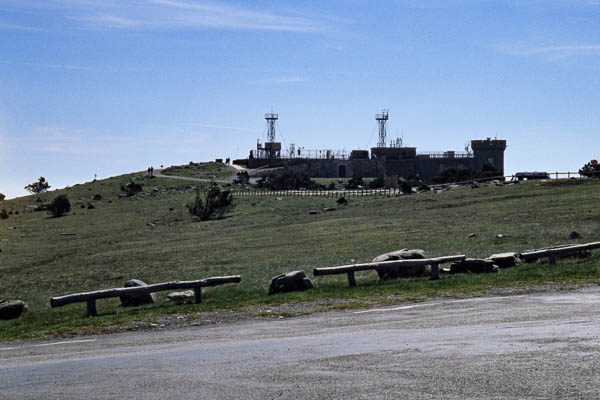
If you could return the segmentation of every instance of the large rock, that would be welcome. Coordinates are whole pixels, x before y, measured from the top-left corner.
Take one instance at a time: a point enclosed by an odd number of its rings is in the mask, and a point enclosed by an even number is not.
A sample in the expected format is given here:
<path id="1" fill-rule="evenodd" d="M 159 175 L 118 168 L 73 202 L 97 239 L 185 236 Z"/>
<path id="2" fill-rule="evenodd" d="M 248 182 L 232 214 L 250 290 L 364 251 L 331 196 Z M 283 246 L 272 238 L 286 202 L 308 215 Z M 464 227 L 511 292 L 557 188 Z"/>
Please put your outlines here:
<path id="1" fill-rule="evenodd" d="M 490 260 L 468 258 L 462 261 L 456 261 L 451 264 L 450 271 L 451 274 L 458 273 L 465 273 L 469 272 L 474 273 L 493 273 L 499 271 L 499 267 L 491 260 Z"/>
<path id="2" fill-rule="evenodd" d="M 421 276 L 428 272 L 428 266 L 414 266 L 412 267 L 404 267 L 382 268 L 376 269 L 381 280 L 395 279 L 402 277 L 408 277 Z M 425 255 L 425 251 L 420 249 L 402 249 L 380 255 L 374 258 L 372 262 L 381 262 L 397 260 L 422 259 L 426 258 Z"/>
<path id="3" fill-rule="evenodd" d="M 301 291 L 313 288 L 312 282 L 306 275 L 304 271 L 300 270 L 301 271 L 296 271 L 290 272 L 284 275 L 280 275 L 273 278 L 272 279 L 269 286 L 269 290 L 268 294 L 271 295 L 277 293 L 293 291 Z"/>
<path id="4" fill-rule="evenodd" d="M 19 300 L 12 301 L 0 300 L 0 320 L 8 320 L 17 318 L 27 309 L 27 305 L 23 301 Z"/>
<path id="5" fill-rule="evenodd" d="M 499 268 L 507 268 L 515 266 L 519 264 L 520 260 L 517 253 L 511 252 L 501 253 L 492 255 L 486 259 L 493 261 Z"/>
<path id="6" fill-rule="evenodd" d="M 176 304 L 193 303 L 194 301 L 195 294 L 193 290 L 185 290 L 187 291 L 175 292 L 169 293 L 167 297 L 167 301 L 172 302 Z"/>
<path id="7" fill-rule="evenodd" d="M 153 293 L 147 293 L 149 294 L 130 295 L 120 296 L 122 306 L 126 307 L 133 306 L 137 306 L 145 304 L 150 304 L 156 302 L 156 295 Z M 125 283 L 124 287 L 134 287 L 147 286 L 147 284 L 140 280 L 132 279 Z"/>

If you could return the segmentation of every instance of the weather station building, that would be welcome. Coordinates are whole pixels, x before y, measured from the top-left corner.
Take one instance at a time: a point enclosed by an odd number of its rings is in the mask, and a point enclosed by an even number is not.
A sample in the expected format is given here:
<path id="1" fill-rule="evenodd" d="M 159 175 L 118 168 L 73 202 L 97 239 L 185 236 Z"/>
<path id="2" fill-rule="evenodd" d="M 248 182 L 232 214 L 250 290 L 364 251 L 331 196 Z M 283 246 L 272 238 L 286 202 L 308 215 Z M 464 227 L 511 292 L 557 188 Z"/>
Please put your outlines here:
<path id="1" fill-rule="evenodd" d="M 481 169 L 486 163 L 491 165 L 504 174 L 504 152 L 506 148 L 506 140 L 488 138 L 484 140 L 472 140 L 464 152 L 448 151 L 436 153 L 418 153 L 416 147 L 405 147 L 399 138 L 387 144 L 387 122 L 389 118 L 389 112 L 384 110 L 375 117 L 377 123 L 379 140 L 376 147 L 366 150 L 352 150 L 349 154 L 345 151 L 323 150 L 308 150 L 291 144 L 286 151 L 282 153 L 282 144 L 275 139 L 278 114 L 269 113 L 264 116 L 267 123 L 267 141 L 262 145 L 258 139 L 256 150 L 251 150 L 248 159 L 233 160 L 235 164 L 246 166 L 251 169 L 284 167 L 297 172 L 304 172 L 314 178 L 339 178 L 362 177 L 395 176 L 420 179 L 426 182 L 432 182 L 433 178 L 446 168 L 469 169 Z"/>

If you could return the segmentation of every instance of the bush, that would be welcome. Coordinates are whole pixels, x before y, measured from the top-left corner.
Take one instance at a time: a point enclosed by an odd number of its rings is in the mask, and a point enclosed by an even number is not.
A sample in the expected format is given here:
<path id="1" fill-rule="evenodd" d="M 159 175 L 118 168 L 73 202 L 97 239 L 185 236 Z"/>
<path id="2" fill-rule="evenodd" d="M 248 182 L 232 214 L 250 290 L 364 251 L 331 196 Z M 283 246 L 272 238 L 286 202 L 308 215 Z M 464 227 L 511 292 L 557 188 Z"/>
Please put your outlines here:
<path id="1" fill-rule="evenodd" d="M 0 212 L 0 219 L 5 219 L 9 218 L 9 215 L 6 209 L 2 209 Z"/>
<path id="2" fill-rule="evenodd" d="M 225 213 L 234 207 L 232 193 L 228 190 L 224 190 L 215 183 L 211 183 L 205 196 L 198 192 L 193 201 L 187 204 L 186 206 L 191 214 L 198 217 L 202 220 L 215 219 L 222 218 Z"/>
<path id="3" fill-rule="evenodd" d="M 446 183 L 461 182 L 473 180 L 485 180 L 500 176 L 501 172 L 492 165 L 488 163 L 484 163 L 481 170 L 468 168 L 455 168 L 453 167 L 442 170 L 439 175 L 432 178 L 435 183 Z"/>
<path id="4" fill-rule="evenodd" d="M 412 188 L 411 183 L 405 180 L 402 180 L 398 183 L 400 183 L 400 190 L 405 194 L 411 194 L 412 192 Z"/>
<path id="5" fill-rule="evenodd" d="M 335 182 L 329 182 L 331 183 L 327 186 L 327 190 L 336 190 L 337 187 L 336 186 Z"/>
<path id="6" fill-rule="evenodd" d="M 125 192 L 125 193 L 128 197 L 133 196 L 138 193 L 142 191 L 143 187 L 143 185 L 142 184 L 137 182 L 135 178 L 132 178 L 130 182 L 128 184 L 124 185 L 121 186 L 121 190 Z"/>
<path id="7" fill-rule="evenodd" d="M 250 179 L 249 175 L 247 171 L 242 171 L 237 173 L 236 178 L 234 181 L 235 184 L 248 184 L 250 180 Z"/>
<path id="8" fill-rule="evenodd" d="M 40 177 L 37 182 L 32 183 L 24 187 L 26 190 L 33 194 L 36 194 L 41 193 L 47 191 L 50 187 L 50 186 L 44 177 Z"/>
<path id="9" fill-rule="evenodd" d="M 358 189 L 364 187 L 364 183 L 362 177 L 352 177 L 345 186 L 346 189 L 353 190 Z"/>
<path id="10" fill-rule="evenodd" d="M 600 165 L 597 160 L 591 160 L 591 161 L 587 163 L 579 170 L 579 174 L 583 176 L 596 178 L 600 178 Z"/>
<path id="11" fill-rule="evenodd" d="M 63 194 L 58 196 L 53 199 L 51 203 L 47 207 L 49 215 L 50 213 L 54 217 L 59 217 L 70 211 L 71 207 L 70 201 L 67 196 Z"/>
<path id="12" fill-rule="evenodd" d="M 276 174 L 272 174 L 260 180 L 258 186 L 261 187 L 265 187 L 271 190 L 296 190 L 303 189 L 320 190 L 324 189 L 324 186 L 313 181 L 308 174 L 301 172 L 293 172 L 288 170 L 284 170 Z"/>
<path id="13" fill-rule="evenodd" d="M 385 178 L 383 177 L 377 177 L 369 182 L 368 187 L 371 189 L 377 189 L 385 187 Z"/>

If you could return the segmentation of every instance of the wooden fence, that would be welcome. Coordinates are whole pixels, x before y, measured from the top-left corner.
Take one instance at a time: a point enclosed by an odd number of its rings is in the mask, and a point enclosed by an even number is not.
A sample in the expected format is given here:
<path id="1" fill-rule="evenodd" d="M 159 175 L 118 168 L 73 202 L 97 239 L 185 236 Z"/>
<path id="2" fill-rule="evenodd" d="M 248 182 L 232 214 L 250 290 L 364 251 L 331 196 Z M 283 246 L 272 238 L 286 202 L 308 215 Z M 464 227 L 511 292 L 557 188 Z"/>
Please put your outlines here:
<path id="1" fill-rule="evenodd" d="M 400 189 L 388 188 L 384 188 L 370 189 L 366 188 L 364 189 L 355 189 L 349 190 L 345 189 L 335 190 L 312 190 L 308 189 L 302 190 L 286 190 L 250 189 L 243 190 L 233 189 L 230 190 L 233 196 L 245 197 L 249 196 L 260 197 L 328 197 L 332 198 L 347 197 L 382 196 L 395 196 L 403 193 Z M 435 184 L 429 185 L 431 189 L 438 190 L 443 189 L 453 185 L 467 185 L 476 182 L 481 182 L 497 180 L 507 183 L 518 179 L 517 175 L 500 176 L 474 179 L 464 181 L 440 184 Z M 557 172 L 548 173 L 551 179 L 568 178 L 583 178 L 578 172 Z M 200 193 L 206 194 L 207 189 L 199 189 Z"/>
<path id="2" fill-rule="evenodd" d="M 186 281 L 178 281 L 154 284 L 152 285 L 122 288 L 115 288 L 89 292 L 65 295 L 51 298 L 50 302 L 52 307 L 60 307 L 71 303 L 80 302 L 87 302 L 87 316 L 97 316 L 96 304 L 96 300 L 100 299 L 124 296 L 137 296 L 168 290 L 193 289 L 195 296 L 195 303 L 202 303 L 201 292 L 201 288 L 220 285 L 228 283 L 237 283 L 241 282 L 241 278 L 238 274 L 234 276 L 213 277 L 200 280 Z"/>

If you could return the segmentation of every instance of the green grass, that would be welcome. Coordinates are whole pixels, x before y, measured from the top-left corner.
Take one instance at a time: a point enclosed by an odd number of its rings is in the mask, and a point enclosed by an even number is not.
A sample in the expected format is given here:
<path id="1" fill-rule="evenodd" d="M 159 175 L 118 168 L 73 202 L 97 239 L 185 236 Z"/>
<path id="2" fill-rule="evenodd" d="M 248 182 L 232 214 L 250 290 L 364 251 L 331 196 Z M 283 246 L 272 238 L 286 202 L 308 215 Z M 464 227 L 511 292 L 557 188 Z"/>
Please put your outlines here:
<path id="1" fill-rule="evenodd" d="M 236 170 L 232 167 L 222 163 L 210 162 L 206 162 L 202 163 L 195 163 L 187 165 L 177 166 L 172 166 L 164 169 L 162 174 L 168 175 L 188 177 L 213 180 L 224 180 L 236 174 Z"/>
<path id="2" fill-rule="evenodd" d="M 132 328 L 138 320 L 150 320 L 164 314 L 231 309 L 241 311 L 251 306 L 313 301 L 321 309 L 390 303 L 429 296 L 461 296 L 485 292 L 491 288 L 559 283 L 600 282 L 600 268 L 597 255 L 587 260 L 564 260 L 553 266 L 543 263 L 526 265 L 489 275 L 443 275 L 439 282 L 421 278 L 381 282 L 374 271 L 357 274 L 358 288 L 348 288 L 345 275 L 313 278 L 314 290 L 273 296 L 266 295 L 270 277 L 293 270 L 303 269 L 312 277 L 312 268 L 368 261 L 380 253 L 403 248 L 423 248 L 429 256 L 465 254 L 471 257 L 486 257 L 497 252 L 518 251 L 557 244 L 600 241 L 600 209 L 597 204 L 600 193 L 600 180 L 560 181 L 543 184 L 533 182 L 505 187 L 459 188 L 437 194 L 433 192 L 410 196 L 350 198 L 347 206 L 338 206 L 333 198 L 303 197 L 237 197 L 237 207 L 223 220 L 194 222 L 184 206 L 194 197 L 194 186 L 204 185 L 156 178 L 144 180 L 144 192 L 134 198 L 119 198 L 121 184 L 128 182 L 133 175 L 124 175 L 40 195 L 45 202 L 65 192 L 74 204 L 72 210 L 66 217 L 50 218 L 43 212 L 26 212 L 27 206 L 37 204 L 32 196 L 1 202 L 0 207 L 14 212 L 9 219 L 0 220 L 0 298 L 23 299 L 31 308 L 20 320 L 0 321 L 0 340 L 38 337 L 45 334 L 64 334 Z M 122 286 L 127 279 L 137 278 L 149 283 L 193 279 L 230 274 L 242 274 L 242 284 L 205 289 L 202 305 L 166 306 L 162 301 L 167 293 L 162 293 L 157 304 L 134 309 L 118 307 L 118 300 L 98 300 L 99 318 L 83 318 L 85 303 L 50 309 L 49 297 L 70 293 Z M 583 236 L 579 241 L 569 241 L 568 236 L 574 229 Z M 318 215 L 308 215 L 312 208 L 322 210 Z M 96 194 L 103 196 L 101 201 L 90 200 Z M 335 211 L 323 212 L 324 207 L 336 207 Z M 80 208 L 93 202 L 95 209 Z M 496 234 L 509 235 L 500 240 Z M 347 299 L 344 303 L 330 299 Z M 76 236 L 59 235 L 68 232 Z"/>

